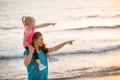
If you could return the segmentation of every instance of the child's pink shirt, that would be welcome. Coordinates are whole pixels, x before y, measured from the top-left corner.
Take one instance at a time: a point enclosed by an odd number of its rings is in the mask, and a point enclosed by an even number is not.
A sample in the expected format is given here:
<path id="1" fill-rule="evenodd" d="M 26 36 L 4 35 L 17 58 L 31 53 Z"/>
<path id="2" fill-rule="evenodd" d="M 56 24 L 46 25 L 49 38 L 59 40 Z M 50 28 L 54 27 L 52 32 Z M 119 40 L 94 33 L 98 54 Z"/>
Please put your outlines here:
<path id="1" fill-rule="evenodd" d="M 29 36 L 28 37 L 28 41 L 27 39 L 28 44 L 30 44 L 31 46 L 32 42 L 32 38 L 34 34 L 35 30 L 35 28 L 32 28 L 32 29 Z M 24 40 L 23 38 L 23 44 L 24 48 L 28 46 L 27 45 Z M 25 35 L 27 31 L 25 28 L 24 33 L 24 37 L 25 39 Z"/>

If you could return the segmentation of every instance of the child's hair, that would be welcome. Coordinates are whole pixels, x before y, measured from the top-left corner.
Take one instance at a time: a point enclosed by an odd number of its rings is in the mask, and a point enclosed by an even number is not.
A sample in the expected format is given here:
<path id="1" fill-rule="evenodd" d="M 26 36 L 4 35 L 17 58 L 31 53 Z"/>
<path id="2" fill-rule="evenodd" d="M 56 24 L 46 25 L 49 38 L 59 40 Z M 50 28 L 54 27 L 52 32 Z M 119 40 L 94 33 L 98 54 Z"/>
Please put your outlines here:
<path id="1" fill-rule="evenodd" d="M 22 18 L 22 22 L 24 26 L 25 27 L 29 25 L 33 20 L 34 22 L 34 17 L 28 16 L 23 16 Z"/>

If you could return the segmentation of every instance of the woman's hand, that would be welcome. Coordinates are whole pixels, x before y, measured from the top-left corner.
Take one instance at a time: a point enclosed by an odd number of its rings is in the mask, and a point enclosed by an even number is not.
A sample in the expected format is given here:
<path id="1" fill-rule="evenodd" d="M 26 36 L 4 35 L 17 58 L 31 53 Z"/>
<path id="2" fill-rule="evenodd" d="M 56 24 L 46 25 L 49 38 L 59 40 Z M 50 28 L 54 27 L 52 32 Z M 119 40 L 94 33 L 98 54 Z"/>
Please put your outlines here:
<path id="1" fill-rule="evenodd" d="M 54 26 L 58 23 L 51 23 L 52 26 Z"/>
<path id="2" fill-rule="evenodd" d="M 31 45 L 29 45 L 29 49 L 30 53 L 33 53 L 34 51 L 34 47 Z"/>
<path id="3" fill-rule="evenodd" d="M 71 40 L 69 41 L 65 42 L 70 45 L 72 45 L 75 40 Z"/>

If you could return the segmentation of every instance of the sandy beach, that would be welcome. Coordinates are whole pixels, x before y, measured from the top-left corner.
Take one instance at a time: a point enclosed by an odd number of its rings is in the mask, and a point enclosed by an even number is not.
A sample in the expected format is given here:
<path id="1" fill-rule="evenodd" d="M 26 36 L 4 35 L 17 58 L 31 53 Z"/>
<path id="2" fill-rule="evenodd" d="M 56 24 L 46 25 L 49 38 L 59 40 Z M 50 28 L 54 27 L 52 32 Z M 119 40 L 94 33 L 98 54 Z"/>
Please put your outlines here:
<path id="1" fill-rule="evenodd" d="M 120 80 L 120 74 L 118 75 L 107 76 L 95 77 L 82 78 L 70 79 L 68 80 L 116 80 Z M 48 79 L 51 80 L 62 80 L 60 79 Z M 69 79 L 66 79 L 63 80 L 67 80 Z"/>
<path id="2" fill-rule="evenodd" d="M 110 67 L 106 69 L 98 71 L 90 72 L 86 72 L 86 74 L 82 75 L 77 75 L 73 77 L 65 77 L 65 76 L 61 78 L 57 78 L 49 79 L 50 80 L 120 80 L 120 72 L 119 74 L 120 70 L 120 67 L 118 66 L 112 66 L 114 67 Z"/>
<path id="3" fill-rule="evenodd" d="M 60 79 L 62 78 L 56 79 L 48 79 L 51 80 L 120 80 L 120 74 L 116 75 L 106 76 L 97 77 L 94 77 L 82 78 L 69 79 Z M 23 80 L 28 80 L 25 78 L 20 78 Z M 2 80 L 1 78 L 0 80 Z M 7 80 L 9 80 L 8 78 Z M 13 78 L 12 80 L 14 80 Z M 10 80 L 11 80 L 11 79 L 10 78 Z M 16 79 L 15 78 L 15 80 L 16 80 Z"/>
<path id="4" fill-rule="evenodd" d="M 85 78 L 81 78 L 75 79 L 73 80 L 120 80 L 120 75 L 115 75 L 113 76 L 108 76 L 96 77 Z"/>

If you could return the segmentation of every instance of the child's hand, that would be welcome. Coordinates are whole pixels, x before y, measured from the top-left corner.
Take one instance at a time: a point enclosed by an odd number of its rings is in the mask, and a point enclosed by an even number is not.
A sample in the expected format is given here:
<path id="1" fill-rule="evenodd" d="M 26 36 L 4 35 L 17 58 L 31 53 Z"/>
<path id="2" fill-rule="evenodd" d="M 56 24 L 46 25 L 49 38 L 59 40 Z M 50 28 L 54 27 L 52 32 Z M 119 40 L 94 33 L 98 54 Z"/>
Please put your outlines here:
<path id="1" fill-rule="evenodd" d="M 72 45 L 74 43 L 72 42 L 76 40 L 71 40 L 66 42 L 68 43 L 66 44 Z"/>
<path id="2" fill-rule="evenodd" d="M 55 26 L 57 23 L 51 23 L 51 25 Z"/>
<path id="3" fill-rule="evenodd" d="M 29 45 L 29 49 L 30 53 L 33 53 L 34 51 L 34 47 L 31 45 Z"/>

